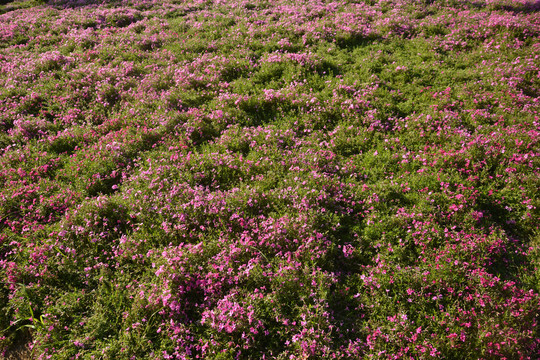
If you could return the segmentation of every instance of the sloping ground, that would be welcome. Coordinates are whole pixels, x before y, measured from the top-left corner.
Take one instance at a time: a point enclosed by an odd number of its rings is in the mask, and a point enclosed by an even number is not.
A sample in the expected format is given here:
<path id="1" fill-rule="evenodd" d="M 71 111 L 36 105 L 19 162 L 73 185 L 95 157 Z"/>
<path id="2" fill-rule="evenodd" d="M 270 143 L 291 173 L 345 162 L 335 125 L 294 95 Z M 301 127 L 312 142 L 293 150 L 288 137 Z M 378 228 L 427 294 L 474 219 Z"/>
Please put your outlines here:
<path id="1" fill-rule="evenodd" d="M 540 177 L 540 7 L 538 2 L 501 0 L 455 1 L 288 1 L 149 1 L 103 2 L 0 2 L 0 332 L 0 344 L 7 358 L 29 345 L 32 359 L 87 359 L 539 359 L 540 261 L 539 199 Z"/>

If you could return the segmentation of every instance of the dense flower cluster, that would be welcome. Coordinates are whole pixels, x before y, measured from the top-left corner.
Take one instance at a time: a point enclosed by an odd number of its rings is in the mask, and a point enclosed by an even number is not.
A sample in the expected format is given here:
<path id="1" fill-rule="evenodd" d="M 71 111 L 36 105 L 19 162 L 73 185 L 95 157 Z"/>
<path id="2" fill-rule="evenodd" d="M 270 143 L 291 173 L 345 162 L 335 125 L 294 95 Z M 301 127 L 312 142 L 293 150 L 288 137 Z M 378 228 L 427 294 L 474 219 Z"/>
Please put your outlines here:
<path id="1" fill-rule="evenodd" d="M 537 359 L 540 355 L 540 196 L 540 4 L 531 0 L 334 0 L 216 0 L 42 1 L 0 2 L 0 347 L 7 358 L 27 346 L 37 359 Z"/>

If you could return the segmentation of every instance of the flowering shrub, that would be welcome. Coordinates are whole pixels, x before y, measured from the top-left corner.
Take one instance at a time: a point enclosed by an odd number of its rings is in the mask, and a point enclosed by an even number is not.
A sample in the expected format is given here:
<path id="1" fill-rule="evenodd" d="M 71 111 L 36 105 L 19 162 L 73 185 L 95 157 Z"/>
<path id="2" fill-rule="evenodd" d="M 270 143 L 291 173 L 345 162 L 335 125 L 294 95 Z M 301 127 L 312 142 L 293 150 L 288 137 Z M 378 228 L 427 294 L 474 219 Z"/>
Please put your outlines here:
<path id="1" fill-rule="evenodd" d="M 482 0 L 248 1 L 94 1 L 0 1 L 0 351 L 6 359 L 26 349 L 32 358 L 44 359 L 538 359 L 540 355 L 540 198 L 537 191 L 540 185 L 540 8 L 537 1 Z"/>

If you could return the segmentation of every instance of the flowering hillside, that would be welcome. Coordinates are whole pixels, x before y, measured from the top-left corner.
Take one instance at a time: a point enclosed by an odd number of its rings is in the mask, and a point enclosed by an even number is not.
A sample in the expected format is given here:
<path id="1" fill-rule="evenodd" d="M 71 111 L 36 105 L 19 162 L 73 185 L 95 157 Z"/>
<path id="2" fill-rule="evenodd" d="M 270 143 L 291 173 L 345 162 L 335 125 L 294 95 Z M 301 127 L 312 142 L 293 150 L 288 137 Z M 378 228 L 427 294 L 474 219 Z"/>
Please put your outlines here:
<path id="1" fill-rule="evenodd" d="M 539 359 L 540 353 L 540 2 L 533 0 L 135 0 L 118 1 L 0 0 L 0 348 L 5 359 Z"/>

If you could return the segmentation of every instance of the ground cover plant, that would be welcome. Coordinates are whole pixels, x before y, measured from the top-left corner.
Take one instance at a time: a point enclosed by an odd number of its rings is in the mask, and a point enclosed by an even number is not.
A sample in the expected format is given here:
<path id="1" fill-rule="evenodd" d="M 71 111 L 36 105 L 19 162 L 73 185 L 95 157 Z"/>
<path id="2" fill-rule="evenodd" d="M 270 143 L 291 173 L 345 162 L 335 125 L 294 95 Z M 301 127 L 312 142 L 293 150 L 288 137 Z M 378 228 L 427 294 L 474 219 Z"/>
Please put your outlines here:
<path id="1" fill-rule="evenodd" d="M 129 0 L 125 1 L 0 0 L 0 347 L 4 358 L 85 359 L 539 359 L 540 355 L 540 219 L 538 190 L 540 186 L 540 4 L 530 0 L 315 0 Z"/>

